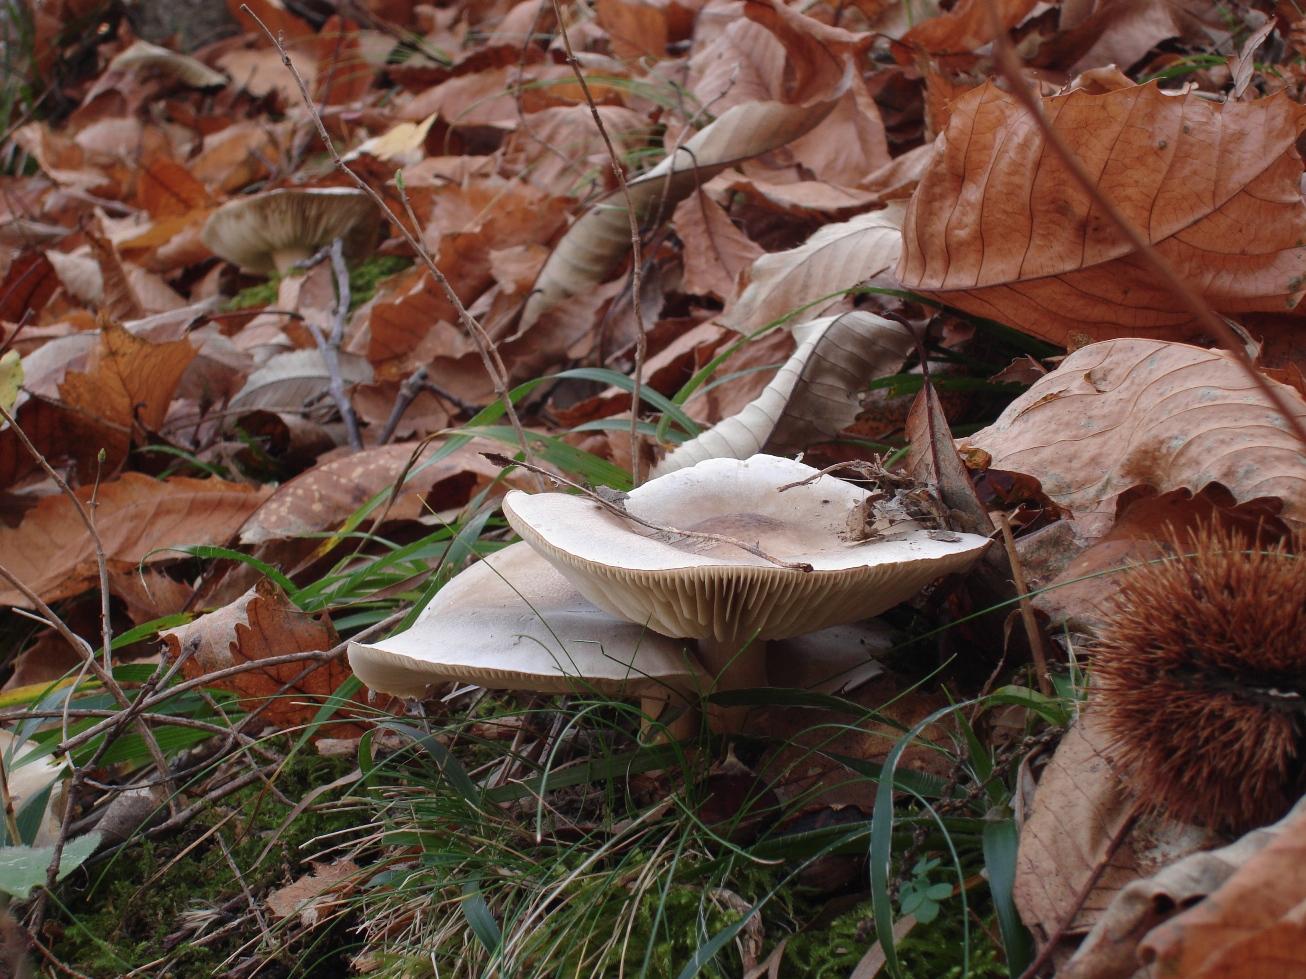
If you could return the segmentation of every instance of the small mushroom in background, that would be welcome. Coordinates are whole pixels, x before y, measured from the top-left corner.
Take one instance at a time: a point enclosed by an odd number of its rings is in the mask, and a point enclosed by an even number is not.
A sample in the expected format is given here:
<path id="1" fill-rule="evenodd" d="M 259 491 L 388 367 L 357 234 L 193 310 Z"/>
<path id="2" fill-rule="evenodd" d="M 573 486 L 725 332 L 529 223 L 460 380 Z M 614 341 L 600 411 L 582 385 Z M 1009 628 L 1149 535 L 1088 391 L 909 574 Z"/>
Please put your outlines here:
<path id="1" fill-rule="evenodd" d="M 665 530 L 653 531 L 585 497 L 561 493 L 507 493 L 502 507 L 511 527 L 599 608 L 665 636 L 696 639 L 701 661 L 719 691 L 768 685 L 766 643 L 872 617 L 908 599 L 937 578 L 967 569 L 990 543 L 973 534 L 937 533 L 910 521 L 897 525 L 893 533 L 868 541 L 849 538 L 848 516 L 870 496 L 868 491 L 828 475 L 805 483 L 820 472 L 799 462 L 757 454 L 748 460 L 710 459 L 646 482 L 622 501 L 626 512 Z M 737 708 L 713 715 L 716 726 L 737 730 L 743 715 Z M 773 561 L 732 544 L 690 535 L 717 534 L 765 550 Z M 811 571 L 781 566 L 777 562 L 811 565 Z"/>
<path id="2" fill-rule="evenodd" d="M 338 238 L 345 239 L 347 253 L 357 255 L 367 252 L 375 241 L 379 220 L 378 208 L 366 193 L 355 188 L 333 187 L 329 188 L 280 189 L 232 200 L 218 208 L 209 216 L 202 233 L 202 240 L 213 253 L 252 272 L 268 274 L 274 271 L 283 274 L 293 265 L 312 256 L 315 251 Z"/>
<path id="3" fill-rule="evenodd" d="M 108 71 L 137 72 L 151 70 L 185 85 L 197 88 L 213 88 L 225 86 L 229 81 L 227 77 L 194 58 L 143 40 L 138 40 L 114 57 L 107 66 Z"/>
<path id="4" fill-rule="evenodd" d="M 405 697 L 423 697 L 433 685 L 452 682 L 470 683 L 492 689 L 549 693 L 595 692 L 615 696 L 639 696 L 646 716 L 659 719 L 671 710 L 670 734 L 683 737 L 695 730 L 694 704 L 709 682 L 687 644 L 610 615 L 585 600 L 567 580 L 526 544 L 517 542 L 467 569 L 443 586 L 410 629 L 376 644 L 350 643 L 347 656 L 356 675 L 372 690 Z"/>

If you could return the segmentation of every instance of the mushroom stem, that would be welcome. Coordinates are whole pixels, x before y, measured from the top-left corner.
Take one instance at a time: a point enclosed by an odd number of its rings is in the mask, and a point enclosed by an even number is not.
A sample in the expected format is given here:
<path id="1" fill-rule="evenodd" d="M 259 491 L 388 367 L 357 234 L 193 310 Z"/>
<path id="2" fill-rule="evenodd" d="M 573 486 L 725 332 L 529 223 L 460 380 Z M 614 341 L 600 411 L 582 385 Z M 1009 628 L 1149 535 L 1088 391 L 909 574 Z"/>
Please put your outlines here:
<path id="1" fill-rule="evenodd" d="M 698 732 L 698 713 L 681 697 L 674 696 L 669 691 L 645 694 L 641 699 L 640 705 L 644 718 L 641 723 L 641 740 L 682 741 L 694 737 Z"/>
<path id="2" fill-rule="evenodd" d="M 765 687 L 768 683 L 766 660 L 766 643 L 757 639 L 751 642 L 734 640 L 723 641 L 713 638 L 698 639 L 699 657 L 709 676 L 714 679 L 713 691 L 725 691 Z M 737 733 L 742 730 L 749 707 L 730 707 L 707 705 L 710 727 L 720 733 Z"/>
<path id="3" fill-rule="evenodd" d="M 272 255 L 272 259 L 278 274 L 283 275 L 295 264 L 311 257 L 313 253 L 311 249 L 303 247 L 289 247 L 275 251 Z"/>

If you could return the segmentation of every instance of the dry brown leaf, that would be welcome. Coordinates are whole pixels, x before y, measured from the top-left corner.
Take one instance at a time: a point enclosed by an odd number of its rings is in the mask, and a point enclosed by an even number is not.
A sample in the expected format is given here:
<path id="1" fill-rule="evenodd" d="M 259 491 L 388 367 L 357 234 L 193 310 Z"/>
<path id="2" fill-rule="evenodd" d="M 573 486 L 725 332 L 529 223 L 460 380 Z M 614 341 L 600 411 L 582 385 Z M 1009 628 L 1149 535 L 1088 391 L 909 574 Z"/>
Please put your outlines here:
<path id="1" fill-rule="evenodd" d="M 1020 23 L 1036 4 L 1037 0 L 960 0 L 948 12 L 923 21 L 903 35 L 900 40 L 903 44 L 937 54 L 956 54 L 974 51 L 994 40 L 989 7 L 996 7 L 1004 29 L 1009 29 Z"/>
<path id="2" fill-rule="evenodd" d="M 394 484 L 408 465 L 420 443 L 396 443 L 357 452 L 316 466 L 278 488 L 240 530 L 241 544 L 261 544 L 334 529 L 371 498 Z M 472 493 L 489 484 L 501 471 L 468 447 L 422 469 L 422 461 L 436 449 L 423 450 L 389 511 L 388 520 L 411 520 L 464 504 Z M 382 515 L 378 508 L 373 517 Z"/>
<path id="3" fill-rule="evenodd" d="M 1164 820 L 1143 817 L 1111 856 L 1110 845 L 1130 816 L 1135 803 L 1112 770 L 1105 754 L 1106 738 L 1088 714 L 1068 730 L 1040 778 L 1032 809 L 1021 828 L 1014 889 L 1015 902 L 1026 925 L 1048 937 L 1069 919 L 1068 935 L 1083 934 L 1101 918 L 1117 894 L 1129 884 L 1206 845 L 1210 838 L 1205 831 Z M 1081 892 L 1098 868 L 1104 868 L 1085 897 Z"/>
<path id="4" fill-rule="evenodd" d="M 732 222 L 725 210 L 705 193 L 698 190 L 679 204 L 673 216 L 673 225 L 682 242 L 684 250 L 682 291 L 696 295 L 714 295 L 723 300 L 733 297 L 739 274 L 763 254 L 763 250 Z"/>
<path id="5" fill-rule="evenodd" d="M 858 393 L 871 379 L 897 371 L 915 344 L 909 329 L 864 311 L 810 321 L 792 329 L 799 346 L 759 397 L 739 412 L 670 452 L 655 468 L 653 475 L 662 475 L 709 458 L 746 458 L 759 452 L 786 455 L 801 451 L 822 438 L 830 438 L 855 420 L 860 407 Z"/>
<path id="6" fill-rule="evenodd" d="M 312 927 L 319 922 L 323 908 L 343 901 L 359 882 L 361 869 L 349 858 L 342 858 L 330 863 L 311 861 L 312 872 L 301 876 L 291 883 L 272 891 L 266 899 L 268 908 L 276 918 L 283 919 L 297 914 L 304 927 Z"/>
<path id="7" fill-rule="evenodd" d="M 142 562 L 151 563 L 178 559 L 178 552 L 159 548 L 227 543 L 268 494 L 261 490 L 216 479 L 173 478 L 159 481 L 137 473 L 126 473 L 118 480 L 76 490 L 83 503 L 95 495 L 94 521 L 111 569 L 130 570 Z M 94 546 L 68 497 L 56 495 L 43 498 L 15 528 L 0 526 L 0 549 L 8 569 L 47 602 L 73 596 L 93 586 L 98 580 Z M 8 584 L 0 586 L 0 605 L 29 606 L 25 598 Z"/>
<path id="8" fill-rule="evenodd" d="M 1207 0 L 1099 0 L 1084 19 L 1068 24 L 1063 8 L 1062 31 L 1040 47 L 1036 63 L 1043 65 L 1069 65 L 1072 72 L 1113 64 L 1126 71 L 1161 42 L 1177 37 L 1192 45 L 1225 35 L 1220 27 L 1216 5 Z"/>
<path id="9" fill-rule="evenodd" d="M 848 221 L 822 227 L 803 244 L 787 251 L 762 256 L 751 266 L 749 285 L 726 314 L 725 323 L 742 332 L 748 332 L 796 312 L 811 303 L 818 303 L 808 313 L 818 312 L 822 307 L 838 300 L 837 294 L 893 267 L 900 253 L 903 209 L 900 204 L 892 204 L 881 210 L 858 216 Z"/>
<path id="10" fill-rule="evenodd" d="M 1295 526 L 1306 524 L 1306 453 L 1261 391 L 1230 354 L 1183 344 L 1141 339 L 1117 339 L 1081 348 L 1009 405 L 995 423 L 962 441 L 989 453 L 994 468 L 1035 475 L 1048 496 L 1074 513 L 1086 538 L 1100 537 L 1112 524 L 1119 495 L 1139 485 L 1163 494 L 1183 488 L 1197 494 L 1215 482 L 1225 486 L 1237 504 L 1268 497 L 1282 502 L 1281 518 Z M 1278 386 L 1282 397 L 1306 419 L 1306 400 L 1287 384 Z"/>
<path id="11" fill-rule="evenodd" d="M 197 679 L 220 670 L 268 658 L 333 649 L 340 641 L 327 616 L 317 617 L 299 610 L 279 587 L 268 579 L 260 579 L 256 586 L 234 602 L 174 630 L 159 633 L 171 658 L 185 657 L 181 670 L 188 679 Z M 238 694 L 243 709 L 252 710 L 262 707 L 267 698 L 276 697 L 260 716 L 265 724 L 285 729 L 310 721 L 320 708 L 322 699 L 331 694 L 352 674 L 342 656 L 319 662 L 316 669 L 296 681 L 298 674 L 314 663 L 310 658 L 252 669 L 215 680 L 211 685 Z M 279 692 L 285 684 L 292 684 L 285 693 Z"/>
<path id="12" fill-rule="evenodd" d="M 1195 979 L 1265 979 L 1306 974 L 1306 804 L 1299 803 L 1285 819 L 1266 830 L 1275 834 L 1268 844 L 1244 863 L 1219 888 L 1200 903 L 1150 932 L 1139 947 L 1140 960 L 1152 964 L 1158 976 L 1183 976 Z"/>
<path id="13" fill-rule="evenodd" d="M 106 450 L 105 471 L 112 471 L 125 457 L 136 431 L 157 432 L 166 415 L 175 390 L 197 352 L 186 339 L 154 344 L 137 337 L 118 326 L 107 325 L 102 329 L 99 343 L 86 370 L 67 373 L 59 385 L 60 397 L 70 410 L 69 448 L 77 459 L 84 478 L 95 472 L 99 450 Z"/>
<path id="14" fill-rule="evenodd" d="M 1066 979 L 1125 979 L 1137 975 L 1191 979 L 1277 979 L 1298 975 L 1292 955 L 1265 962 L 1257 953 L 1276 955 L 1271 934 L 1254 949 L 1239 948 L 1237 940 L 1248 932 L 1274 931 L 1279 923 L 1295 929 L 1299 920 L 1293 898 L 1303 896 L 1302 851 L 1305 808 L 1301 804 L 1276 824 L 1253 831 L 1221 848 L 1171 856 L 1161 867 L 1121 889 L 1072 958 L 1058 974 Z M 1194 952 L 1189 968 L 1169 972 L 1173 960 L 1163 959 L 1141 972 L 1139 967 L 1163 954 Z M 1221 953 L 1234 951 L 1232 964 Z M 1288 946 L 1299 955 L 1302 946 Z M 1201 961 L 1210 951 L 1214 960 Z M 1221 948 L 1231 938 L 1232 949 Z M 1220 971 L 1220 966 L 1232 966 L 1232 971 Z"/>
<path id="15" fill-rule="evenodd" d="M 1062 345 L 1079 333 L 1093 340 L 1130 334 L 1185 339 L 1200 334 L 1200 327 L 1135 253 L 1112 223 L 1070 177 L 1057 153 L 1045 148 L 1040 130 L 1016 99 L 990 83 L 962 96 L 910 203 L 903 227 L 904 247 L 897 274 L 903 285 Z M 1192 94 L 1171 96 L 1152 83 L 1099 94 L 1076 91 L 1042 100 L 1049 121 L 1098 181 L 1098 188 L 1217 311 L 1275 310 L 1296 304 L 1306 285 L 1306 208 L 1299 186 L 1302 164 L 1294 145 L 1306 122 L 1306 110 L 1282 95 L 1247 103 L 1215 103 Z"/>

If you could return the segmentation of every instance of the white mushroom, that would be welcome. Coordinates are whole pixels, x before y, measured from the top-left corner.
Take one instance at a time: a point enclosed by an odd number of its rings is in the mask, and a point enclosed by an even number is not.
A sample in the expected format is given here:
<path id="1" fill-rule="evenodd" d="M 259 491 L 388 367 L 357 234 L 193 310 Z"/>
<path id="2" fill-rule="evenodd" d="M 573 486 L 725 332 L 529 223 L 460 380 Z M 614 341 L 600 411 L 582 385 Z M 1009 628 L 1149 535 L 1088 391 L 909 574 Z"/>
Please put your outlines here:
<path id="1" fill-rule="evenodd" d="M 869 496 L 868 491 L 829 476 L 781 492 L 781 487 L 818 475 L 812 467 L 774 456 L 756 455 L 747 460 L 711 459 L 650 481 L 629 494 L 623 504 L 629 513 L 662 528 L 724 536 L 758 547 L 780 561 L 809 564 L 811 572 L 784 567 L 732 544 L 650 530 L 586 498 L 569 494 L 509 492 L 502 509 L 514 529 L 598 607 L 667 636 L 697 639 L 701 659 L 719 689 L 738 689 L 766 684 L 765 649 L 747 648 L 752 641 L 791 637 L 874 616 L 911 597 L 936 578 L 966 569 L 986 548 L 988 539 L 974 535 L 933 532 L 908 523 L 886 540 L 849 540 L 848 515 Z"/>
<path id="2" fill-rule="evenodd" d="M 285 272 L 290 266 L 311 256 L 315 250 L 339 238 L 347 239 L 353 252 L 359 251 L 375 236 L 378 222 L 377 208 L 368 195 L 355 188 L 334 187 L 330 188 L 280 189 L 232 200 L 215 210 L 207 220 L 202 233 L 203 242 L 214 254 L 256 273 Z"/>
<path id="3" fill-rule="evenodd" d="M 142 40 L 138 40 L 113 58 L 108 65 L 108 70 L 137 71 L 144 69 L 153 69 L 186 85 L 197 88 L 208 88 L 226 86 L 228 78 L 194 58 Z"/>
<path id="4" fill-rule="evenodd" d="M 645 713 L 657 718 L 669 703 L 692 724 L 692 715 L 685 709 L 707 685 L 707 678 L 687 645 L 597 609 L 524 542 L 503 549 L 459 574 L 439 591 L 410 629 L 374 644 L 350 643 L 347 656 L 356 675 L 371 689 L 400 696 L 421 697 L 434 685 L 455 682 L 470 683 L 493 689 L 550 693 L 591 691 L 608 695 L 642 697 Z"/>

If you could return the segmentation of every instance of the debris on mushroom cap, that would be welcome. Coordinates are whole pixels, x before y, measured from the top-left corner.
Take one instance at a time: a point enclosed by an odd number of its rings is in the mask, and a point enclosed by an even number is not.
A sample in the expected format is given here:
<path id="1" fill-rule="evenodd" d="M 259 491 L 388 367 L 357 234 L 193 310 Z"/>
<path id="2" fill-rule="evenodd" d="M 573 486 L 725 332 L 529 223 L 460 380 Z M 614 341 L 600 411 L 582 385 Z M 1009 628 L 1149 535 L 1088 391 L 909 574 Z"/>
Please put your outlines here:
<path id="1" fill-rule="evenodd" d="M 724 535 L 762 548 L 779 559 L 812 565 L 808 573 L 780 567 L 733 545 L 653 531 L 629 521 L 585 498 L 561 493 L 508 493 L 502 507 L 512 527 L 598 607 L 667 635 L 735 643 L 789 637 L 873 616 L 907 599 L 938 577 L 966 569 L 989 544 L 986 538 L 969 534 L 942 534 L 909 526 L 888 538 L 865 542 L 848 539 L 848 514 L 868 497 L 868 491 L 829 476 L 779 491 L 819 473 L 810 466 L 773 456 L 757 455 L 747 460 L 711 459 L 650 481 L 630 493 L 624 504 L 629 513 L 667 529 Z"/>
<path id="2" fill-rule="evenodd" d="M 138 40 L 113 58 L 108 65 L 109 70 L 127 70 L 145 68 L 156 69 L 184 84 L 197 88 L 224 86 L 228 83 L 228 78 L 194 58 L 145 41 Z"/>
<path id="3" fill-rule="evenodd" d="M 348 657 L 355 674 L 371 689 L 400 696 L 422 696 L 431 685 L 457 681 L 498 689 L 535 691 L 544 693 L 592 690 L 602 693 L 633 696 L 707 688 L 702 669 L 684 644 L 622 619 L 615 619 L 586 601 L 564 577 L 523 543 L 511 545 L 462 572 L 440 590 L 411 628 L 381 643 L 349 645 Z"/>
<path id="4" fill-rule="evenodd" d="M 254 272 L 269 273 L 277 269 L 275 255 L 299 248 L 307 253 L 338 238 L 346 239 L 352 253 L 361 250 L 376 233 L 377 209 L 370 196 L 355 188 L 333 187 L 302 189 L 280 189 L 233 200 L 216 209 L 207 220 L 202 233 L 203 242 L 215 254 Z"/>

